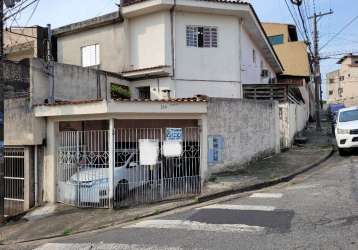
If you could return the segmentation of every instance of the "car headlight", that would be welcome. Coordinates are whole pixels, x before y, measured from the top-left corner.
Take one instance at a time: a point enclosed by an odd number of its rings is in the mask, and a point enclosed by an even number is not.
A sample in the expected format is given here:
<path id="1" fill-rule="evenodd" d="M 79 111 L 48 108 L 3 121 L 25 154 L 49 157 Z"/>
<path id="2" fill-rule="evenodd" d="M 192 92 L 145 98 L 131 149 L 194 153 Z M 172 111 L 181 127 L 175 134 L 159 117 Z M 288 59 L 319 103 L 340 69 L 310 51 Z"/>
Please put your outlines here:
<path id="1" fill-rule="evenodd" d="M 341 129 L 337 128 L 337 134 L 350 134 L 350 130 L 348 129 Z"/>

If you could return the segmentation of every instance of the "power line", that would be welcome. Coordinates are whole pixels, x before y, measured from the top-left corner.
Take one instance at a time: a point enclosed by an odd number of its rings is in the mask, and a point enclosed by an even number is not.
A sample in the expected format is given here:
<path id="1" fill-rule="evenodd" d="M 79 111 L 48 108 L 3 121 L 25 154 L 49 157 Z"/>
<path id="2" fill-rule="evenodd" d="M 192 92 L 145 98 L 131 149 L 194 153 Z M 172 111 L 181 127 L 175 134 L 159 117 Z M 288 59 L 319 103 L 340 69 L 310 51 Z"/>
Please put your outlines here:
<path id="1" fill-rule="evenodd" d="M 298 22 L 296 20 L 290 7 L 287 1 L 288 0 L 285 0 L 286 5 L 294 22 L 295 23 L 298 30 L 301 36 L 304 37 L 303 33 L 300 27 Z"/>
<path id="2" fill-rule="evenodd" d="M 356 16 L 352 19 L 345 25 L 332 37 L 319 49 L 322 50 L 324 48 L 337 37 L 345 30 L 354 22 L 358 19 L 358 15 Z"/>

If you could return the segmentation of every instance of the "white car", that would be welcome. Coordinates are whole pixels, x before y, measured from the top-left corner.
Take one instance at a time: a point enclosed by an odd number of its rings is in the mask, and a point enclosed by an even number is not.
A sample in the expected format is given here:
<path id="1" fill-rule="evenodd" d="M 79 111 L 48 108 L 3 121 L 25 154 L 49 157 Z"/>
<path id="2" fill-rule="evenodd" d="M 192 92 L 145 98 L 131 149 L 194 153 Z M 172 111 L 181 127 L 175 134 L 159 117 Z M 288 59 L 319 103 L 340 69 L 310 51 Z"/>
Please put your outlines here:
<path id="1" fill-rule="evenodd" d="M 337 144 L 340 155 L 344 155 L 347 149 L 352 149 L 350 148 L 358 147 L 358 107 L 349 107 L 351 108 L 346 108 L 339 110 L 336 121 L 336 126 L 335 131 Z"/>
<path id="2" fill-rule="evenodd" d="M 89 166 L 80 166 L 81 170 L 72 175 L 67 182 L 60 183 L 61 193 L 64 195 L 63 199 L 65 202 L 76 203 L 104 203 L 108 201 L 109 195 L 108 193 L 109 189 L 109 168 L 104 168 Z M 114 170 L 114 200 L 121 200 L 125 199 L 129 191 L 134 189 L 143 185 L 144 181 L 149 179 L 149 168 L 139 165 L 136 160 L 136 153 L 131 153 L 124 164 L 120 166 L 116 166 Z"/>

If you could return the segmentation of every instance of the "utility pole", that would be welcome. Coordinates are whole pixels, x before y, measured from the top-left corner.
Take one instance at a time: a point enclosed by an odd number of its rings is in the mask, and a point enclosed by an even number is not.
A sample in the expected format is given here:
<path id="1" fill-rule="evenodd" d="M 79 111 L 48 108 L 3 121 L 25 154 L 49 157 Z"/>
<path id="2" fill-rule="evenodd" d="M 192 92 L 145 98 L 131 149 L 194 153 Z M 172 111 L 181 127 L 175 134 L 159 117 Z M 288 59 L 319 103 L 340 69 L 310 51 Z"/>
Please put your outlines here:
<path id="1" fill-rule="evenodd" d="M 5 170 L 4 163 L 4 88 L 4 67 L 3 63 L 4 55 L 4 0 L 0 0 L 0 223 L 4 222 L 4 195 L 5 190 L 4 186 L 4 174 Z"/>
<path id="2" fill-rule="evenodd" d="M 315 103 L 316 111 L 315 109 L 316 117 L 316 128 L 317 130 L 321 130 L 320 112 L 321 108 L 321 101 L 322 97 L 321 84 L 322 79 L 321 78 L 320 65 L 319 46 L 319 41 L 318 22 L 320 18 L 324 16 L 333 14 L 332 10 L 328 11 L 330 12 L 320 13 L 314 13 L 314 15 L 310 17 L 309 18 L 313 20 L 313 41 L 314 45 L 313 60 L 313 64 L 315 88 Z"/>

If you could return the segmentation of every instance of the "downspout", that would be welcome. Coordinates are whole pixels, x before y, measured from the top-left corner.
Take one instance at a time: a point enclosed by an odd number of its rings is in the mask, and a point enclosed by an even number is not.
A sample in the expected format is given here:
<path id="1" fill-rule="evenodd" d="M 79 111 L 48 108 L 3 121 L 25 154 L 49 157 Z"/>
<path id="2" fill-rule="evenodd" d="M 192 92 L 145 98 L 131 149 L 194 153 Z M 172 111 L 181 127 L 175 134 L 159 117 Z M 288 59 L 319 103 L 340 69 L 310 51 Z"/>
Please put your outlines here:
<path id="1" fill-rule="evenodd" d="M 38 147 L 39 146 L 35 145 L 34 152 L 34 194 L 35 206 L 38 206 Z"/>
<path id="2" fill-rule="evenodd" d="M 171 9 L 170 10 L 170 16 L 171 34 L 171 45 L 172 63 L 172 79 L 175 80 L 176 70 L 176 58 L 175 41 L 175 16 L 176 0 L 174 0 L 174 3 Z"/>
<path id="3" fill-rule="evenodd" d="M 243 90 L 242 73 L 243 72 L 242 67 L 242 37 L 243 31 L 242 33 L 243 25 L 243 20 L 241 17 L 239 20 L 239 80 L 238 78 L 241 87 L 240 90 L 240 97 L 243 98 L 244 96 Z"/>

